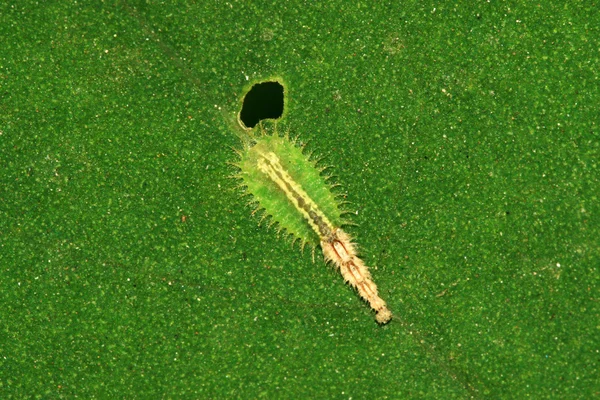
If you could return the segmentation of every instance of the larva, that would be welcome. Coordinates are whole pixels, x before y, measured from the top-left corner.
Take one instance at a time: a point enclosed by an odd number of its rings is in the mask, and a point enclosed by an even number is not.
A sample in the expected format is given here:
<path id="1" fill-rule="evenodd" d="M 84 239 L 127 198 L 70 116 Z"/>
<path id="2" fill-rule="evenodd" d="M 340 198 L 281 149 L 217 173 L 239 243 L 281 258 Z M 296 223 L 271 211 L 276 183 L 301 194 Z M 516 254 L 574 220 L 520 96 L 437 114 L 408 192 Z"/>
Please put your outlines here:
<path id="1" fill-rule="evenodd" d="M 256 129 L 261 133 L 246 140 L 243 149 L 238 151 L 239 161 L 233 164 L 239 168 L 238 176 L 258 205 L 257 210 L 261 209 L 277 223 L 280 231 L 285 230 L 301 243 L 302 249 L 308 243 L 314 247 L 319 243 L 326 261 L 335 265 L 345 279 L 371 307 L 376 313 L 377 323 L 384 324 L 391 320 L 392 315 L 385 302 L 380 297 L 367 267 L 358 256 L 351 237 L 341 229 L 343 221 L 338 203 L 321 171 L 287 135 L 281 137 L 273 127 L 270 133 L 262 124 Z"/>

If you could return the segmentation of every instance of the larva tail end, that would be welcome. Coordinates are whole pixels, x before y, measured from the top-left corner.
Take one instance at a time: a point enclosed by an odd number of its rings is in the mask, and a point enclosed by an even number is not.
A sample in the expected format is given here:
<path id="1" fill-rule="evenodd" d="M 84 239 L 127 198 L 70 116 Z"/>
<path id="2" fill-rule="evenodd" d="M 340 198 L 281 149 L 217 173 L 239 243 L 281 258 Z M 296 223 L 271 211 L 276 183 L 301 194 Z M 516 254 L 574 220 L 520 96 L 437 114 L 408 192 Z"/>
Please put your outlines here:
<path id="1" fill-rule="evenodd" d="M 392 317 L 392 314 L 390 310 L 386 308 L 382 308 L 376 315 L 376 319 L 378 323 L 382 325 L 386 324 L 391 321 Z"/>

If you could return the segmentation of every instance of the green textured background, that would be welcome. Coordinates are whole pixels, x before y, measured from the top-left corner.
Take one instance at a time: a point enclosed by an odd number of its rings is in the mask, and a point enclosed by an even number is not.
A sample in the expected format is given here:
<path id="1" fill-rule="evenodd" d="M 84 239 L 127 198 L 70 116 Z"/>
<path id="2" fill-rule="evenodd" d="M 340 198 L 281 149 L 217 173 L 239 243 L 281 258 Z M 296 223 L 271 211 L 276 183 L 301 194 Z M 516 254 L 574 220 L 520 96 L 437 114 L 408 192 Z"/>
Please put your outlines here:
<path id="1" fill-rule="evenodd" d="M 314 2 L 135 2 L 1 2 L 0 7 L 0 319 L 0 398 L 85 398 L 486 398 L 588 398 L 600 395 L 599 199 L 600 17 L 598 4 L 569 1 L 531 2 L 366 2 L 341 1 Z M 353 205 L 355 227 L 350 227 L 396 320 L 379 328 L 369 310 L 331 269 L 257 224 L 229 177 L 237 139 L 224 118 L 239 110 L 239 97 L 250 82 L 272 76 L 282 76 L 288 88 L 285 120 L 317 154 L 324 154 Z"/>

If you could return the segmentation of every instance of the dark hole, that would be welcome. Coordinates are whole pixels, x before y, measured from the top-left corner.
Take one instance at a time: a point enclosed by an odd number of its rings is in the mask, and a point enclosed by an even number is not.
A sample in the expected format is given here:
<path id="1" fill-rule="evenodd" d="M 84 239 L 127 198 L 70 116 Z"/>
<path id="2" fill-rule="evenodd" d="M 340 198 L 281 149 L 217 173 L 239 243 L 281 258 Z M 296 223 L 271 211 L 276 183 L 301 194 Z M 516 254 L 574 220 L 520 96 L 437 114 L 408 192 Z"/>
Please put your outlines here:
<path id="1" fill-rule="evenodd" d="M 240 114 L 240 119 L 246 127 L 253 128 L 261 120 L 270 118 L 275 119 L 280 118 L 283 112 L 284 98 L 284 88 L 279 82 L 263 82 L 255 85 L 248 92 L 245 96 Z"/>

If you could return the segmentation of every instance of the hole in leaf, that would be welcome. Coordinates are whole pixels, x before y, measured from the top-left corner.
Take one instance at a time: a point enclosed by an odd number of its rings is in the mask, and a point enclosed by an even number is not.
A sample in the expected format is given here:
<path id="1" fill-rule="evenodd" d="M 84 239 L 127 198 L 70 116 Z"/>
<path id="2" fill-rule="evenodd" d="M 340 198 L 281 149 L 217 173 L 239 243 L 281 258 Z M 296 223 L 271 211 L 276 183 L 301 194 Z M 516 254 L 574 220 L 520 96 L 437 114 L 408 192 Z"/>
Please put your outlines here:
<path id="1" fill-rule="evenodd" d="M 283 113 L 284 99 L 284 88 L 281 83 L 273 81 L 268 81 L 255 84 L 245 95 L 240 113 L 239 118 L 245 127 L 252 128 L 258 124 L 262 119 L 276 119 L 281 117 Z"/>

